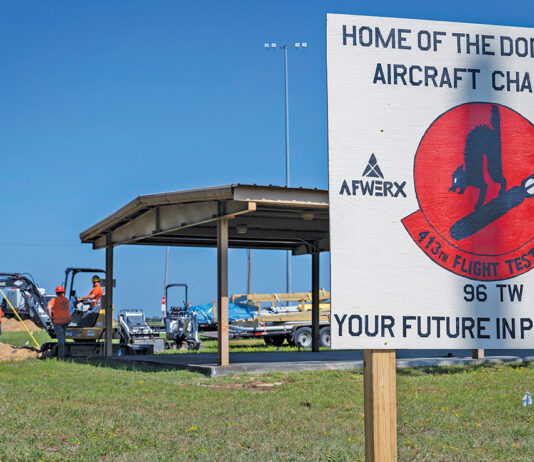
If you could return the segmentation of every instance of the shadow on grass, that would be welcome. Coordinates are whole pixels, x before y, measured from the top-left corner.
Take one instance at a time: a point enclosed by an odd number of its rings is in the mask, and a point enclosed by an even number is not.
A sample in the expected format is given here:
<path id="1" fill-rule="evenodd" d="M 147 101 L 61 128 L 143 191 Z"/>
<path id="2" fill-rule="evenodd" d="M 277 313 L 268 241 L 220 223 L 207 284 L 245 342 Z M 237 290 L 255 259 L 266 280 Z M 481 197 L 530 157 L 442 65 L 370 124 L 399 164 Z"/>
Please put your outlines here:
<path id="1" fill-rule="evenodd" d="M 506 368 L 514 369 L 526 367 L 530 367 L 530 362 L 482 362 L 482 363 L 463 365 L 439 366 L 429 366 L 409 368 L 403 368 L 397 369 L 397 374 L 401 376 L 413 376 L 436 375 L 446 375 L 459 374 L 467 372 L 472 372 L 494 370 Z"/>
<path id="2" fill-rule="evenodd" d="M 85 358 L 81 357 L 79 358 L 76 357 L 72 358 L 67 358 L 63 361 L 74 363 L 94 366 L 126 371 L 158 372 L 185 370 L 180 368 L 172 367 L 162 364 L 157 366 L 145 363 L 127 362 L 113 359 L 109 360 L 102 358 Z"/>

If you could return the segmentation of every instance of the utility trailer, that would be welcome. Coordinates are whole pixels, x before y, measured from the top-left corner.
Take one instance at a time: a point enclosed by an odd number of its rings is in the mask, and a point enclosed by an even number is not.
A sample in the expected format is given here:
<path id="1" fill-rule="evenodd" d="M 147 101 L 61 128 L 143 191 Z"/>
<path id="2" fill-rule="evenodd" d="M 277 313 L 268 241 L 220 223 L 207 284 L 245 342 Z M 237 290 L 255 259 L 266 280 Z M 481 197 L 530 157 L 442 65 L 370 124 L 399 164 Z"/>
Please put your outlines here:
<path id="1" fill-rule="evenodd" d="M 267 345 L 282 346 L 285 340 L 290 345 L 304 348 L 308 348 L 312 346 L 312 328 L 311 311 L 300 311 L 280 313 L 261 313 L 250 319 L 235 321 L 230 324 L 229 329 L 229 333 L 235 338 L 243 338 L 262 337 Z M 320 330 L 320 346 L 330 346 L 330 310 L 328 304 L 322 304 L 319 314 Z"/>
<path id="2" fill-rule="evenodd" d="M 244 303 L 258 306 L 258 314 L 252 318 L 244 320 L 238 320 L 231 323 L 229 327 L 229 332 L 232 337 L 239 338 L 262 337 L 267 345 L 282 346 L 285 340 L 289 345 L 307 348 L 312 346 L 311 292 L 304 292 L 300 293 L 281 293 L 233 295 L 231 299 L 232 303 Z M 319 289 L 320 346 L 330 346 L 330 292 L 324 289 Z M 298 303 L 298 305 L 284 306 L 290 303 Z"/>
<path id="3" fill-rule="evenodd" d="M 267 345 L 281 346 L 286 340 L 291 345 L 295 345 L 305 348 L 310 348 L 312 344 L 312 331 L 311 306 L 312 296 L 311 292 L 300 292 L 296 293 L 248 294 L 232 296 L 232 303 L 245 303 L 258 306 L 258 314 L 249 319 L 232 322 L 229 327 L 230 334 L 235 338 L 262 337 Z M 319 302 L 320 346 L 330 346 L 330 292 L 322 288 L 319 292 Z M 298 303 L 298 305 L 290 306 L 282 306 L 286 303 Z M 266 308 L 262 308 L 262 303 L 271 305 Z"/>

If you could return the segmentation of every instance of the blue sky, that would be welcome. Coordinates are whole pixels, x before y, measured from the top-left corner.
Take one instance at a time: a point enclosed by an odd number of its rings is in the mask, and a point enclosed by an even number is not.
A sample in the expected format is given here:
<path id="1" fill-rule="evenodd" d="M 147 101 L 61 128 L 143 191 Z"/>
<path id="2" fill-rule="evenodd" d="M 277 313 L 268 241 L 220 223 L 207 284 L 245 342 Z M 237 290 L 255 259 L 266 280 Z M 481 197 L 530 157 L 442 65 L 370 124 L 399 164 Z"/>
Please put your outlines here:
<path id="1" fill-rule="evenodd" d="M 462 1 L 435 2 L 411 1 L 228 1 L 224 2 L 146 1 L 1 1 L 0 6 L 0 150 L 3 160 L 0 171 L 2 224 L 0 231 L 0 271 L 29 272 L 49 292 L 62 280 L 65 266 L 104 266 L 104 252 L 79 243 L 79 233 L 139 195 L 231 183 L 284 184 L 283 53 L 264 50 L 266 40 L 281 43 L 308 42 L 308 49 L 289 52 L 291 156 L 291 185 L 327 188 L 325 20 L 326 12 L 525 26 L 534 26 L 534 12 L 530 2 Z M 115 252 L 116 308 L 143 308 L 147 314 L 158 314 L 162 292 L 165 248 L 119 247 Z M 207 303 L 216 298 L 216 257 L 214 249 L 171 248 L 168 281 L 189 283 L 192 303 Z M 253 251 L 253 291 L 258 292 L 285 291 L 283 252 Z M 246 252 L 234 249 L 230 254 L 230 293 L 243 293 L 246 287 Z M 310 257 L 293 258 L 293 290 L 304 291 L 310 288 Z M 328 253 L 322 257 L 321 286 L 329 287 Z"/>

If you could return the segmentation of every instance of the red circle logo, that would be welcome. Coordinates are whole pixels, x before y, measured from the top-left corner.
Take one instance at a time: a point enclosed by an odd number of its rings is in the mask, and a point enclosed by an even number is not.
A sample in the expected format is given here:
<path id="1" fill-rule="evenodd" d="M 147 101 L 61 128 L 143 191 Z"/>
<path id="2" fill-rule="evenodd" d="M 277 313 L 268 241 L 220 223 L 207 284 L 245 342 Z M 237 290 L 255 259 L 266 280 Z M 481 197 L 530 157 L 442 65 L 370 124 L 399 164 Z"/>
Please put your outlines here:
<path id="1" fill-rule="evenodd" d="M 489 103 L 467 103 L 451 109 L 440 116 L 430 125 L 420 143 L 415 157 L 414 174 L 415 188 L 420 210 L 402 220 L 413 239 L 436 263 L 462 276 L 480 280 L 498 280 L 518 276 L 534 267 L 534 249 L 530 242 L 534 236 L 530 220 L 534 215 L 534 200 L 529 200 L 534 194 L 534 126 L 520 114 L 505 106 Z"/>

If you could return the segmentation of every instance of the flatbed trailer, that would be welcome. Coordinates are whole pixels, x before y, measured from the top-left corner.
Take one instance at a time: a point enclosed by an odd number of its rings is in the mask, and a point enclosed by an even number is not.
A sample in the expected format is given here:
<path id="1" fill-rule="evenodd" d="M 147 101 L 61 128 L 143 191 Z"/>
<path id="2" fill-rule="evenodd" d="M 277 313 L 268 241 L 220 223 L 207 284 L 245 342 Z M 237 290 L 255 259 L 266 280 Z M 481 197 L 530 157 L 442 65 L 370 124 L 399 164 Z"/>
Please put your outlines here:
<path id="1" fill-rule="evenodd" d="M 230 335 L 235 338 L 263 338 L 267 345 L 282 346 L 285 340 L 289 345 L 309 348 L 312 344 L 312 329 L 311 310 L 289 312 L 268 314 L 259 314 L 250 319 L 237 321 L 230 324 L 229 329 Z M 326 303 L 320 305 L 319 319 L 320 329 L 320 346 L 330 346 L 330 305 Z"/>

